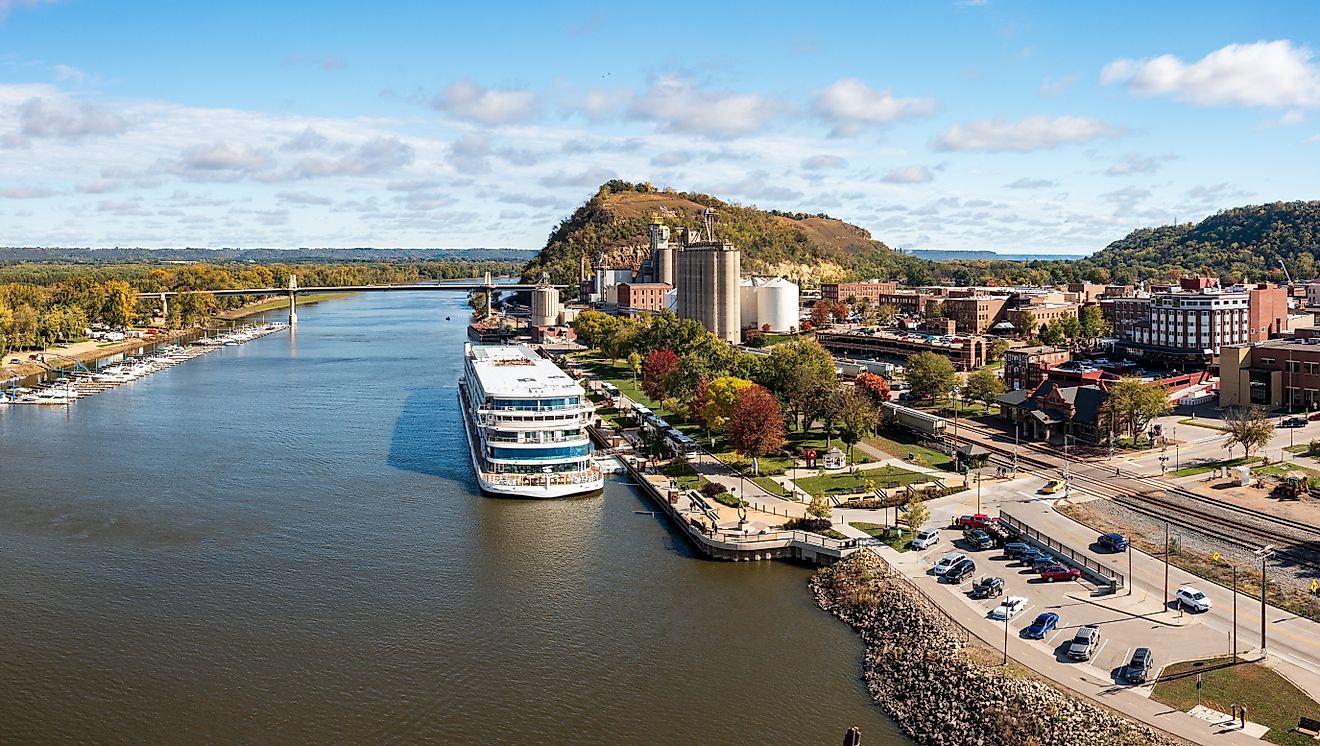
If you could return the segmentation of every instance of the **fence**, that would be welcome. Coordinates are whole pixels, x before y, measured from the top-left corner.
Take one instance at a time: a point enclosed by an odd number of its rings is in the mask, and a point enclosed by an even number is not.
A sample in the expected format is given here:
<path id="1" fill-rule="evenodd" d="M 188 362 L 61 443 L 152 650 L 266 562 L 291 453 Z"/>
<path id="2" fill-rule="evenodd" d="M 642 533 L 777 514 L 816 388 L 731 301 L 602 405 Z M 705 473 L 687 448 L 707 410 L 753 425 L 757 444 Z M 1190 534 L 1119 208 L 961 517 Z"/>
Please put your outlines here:
<path id="1" fill-rule="evenodd" d="M 1024 522 L 1000 511 L 1000 524 L 1028 542 L 1049 550 L 1055 558 L 1076 567 L 1102 587 L 1107 587 L 1112 593 L 1127 583 L 1124 575 L 1115 571 L 1111 568 L 1033 528 Z"/>

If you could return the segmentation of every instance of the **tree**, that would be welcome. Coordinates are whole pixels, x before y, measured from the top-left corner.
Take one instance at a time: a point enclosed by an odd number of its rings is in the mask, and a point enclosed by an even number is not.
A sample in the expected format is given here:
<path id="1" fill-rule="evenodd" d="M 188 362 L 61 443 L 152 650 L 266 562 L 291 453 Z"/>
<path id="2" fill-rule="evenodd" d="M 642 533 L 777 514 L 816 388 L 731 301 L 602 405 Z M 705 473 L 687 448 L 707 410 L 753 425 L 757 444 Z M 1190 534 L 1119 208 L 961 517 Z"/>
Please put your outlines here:
<path id="1" fill-rule="evenodd" d="M 1230 450 L 1236 445 L 1241 445 L 1244 451 L 1244 458 L 1249 458 L 1251 450 L 1265 447 L 1272 437 L 1275 424 L 1261 407 L 1230 407 L 1224 411 L 1224 422 L 1228 432 L 1225 442 L 1225 447 Z"/>
<path id="2" fill-rule="evenodd" d="M 878 414 L 870 397 L 854 388 L 841 390 L 836 396 L 837 402 L 835 407 L 837 419 L 840 425 L 840 438 L 848 447 L 847 453 L 850 464 L 852 446 L 872 433 L 878 420 Z"/>
<path id="3" fill-rule="evenodd" d="M 847 304 L 841 303 L 835 303 L 831 309 L 831 313 L 834 319 L 839 322 L 846 322 L 849 316 L 849 309 Z"/>
<path id="4" fill-rule="evenodd" d="M 620 323 L 618 318 L 595 310 L 587 310 L 580 313 L 572 322 L 572 326 L 578 339 L 589 347 L 595 349 L 601 349 L 605 342 L 619 327 Z"/>
<path id="5" fill-rule="evenodd" d="M 1070 342 L 1074 342 L 1082 336 L 1079 318 L 1069 315 L 1065 315 L 1058 318 L 1056 323 L 1059 332 L 1064 338 Z"/>
<path id="6" fill-rule="evenodd" d="M 1100 305 L 1093 305 L 1082 306 L 1079 312 L 1079 326 L 1080 336 L 1084 339 L 1093 340 L 1106 335 L 1110 333 L 1110 325 L 1104 317 Z"/>
<path id="7" fill-rule="evenodd" d="M 906 375 L 913 393 L 923 398 L 929 397 L 938 400 L 938 398 L 950 392 L 957 379 L 957 374 L 951 362 L 944 356 L 929 351 L 918 353 L 907 360 Z"/>
<path id="8" fill-rule="evenodd" d="M 1003 359 L 1007 351 L 1011 348 L 1008 342 L 1001 338 L 996 338 L 990 345 L 988 351 L 988 359 L 992 362 L 996 362 Z"/>
<path id="9" fill-rule="evenodd" d="M 945 318 L 945 313 L 944 304 L 939 301 L 932 301 L 927 303 L 926 308 L 926 315 L 928 318 L 935 319 Z"/>
<path id="10" fill-rule="evenodd" d="M 485 317 L 487 302 L 487 294 L 483 292 L 474 292 L 469 294 L 468 303 L 473 312 L 473 317 L 479 320 Z M 176 301 L 181 300 L 183 296 L 177 296 Z"/>
<path id="11" fill-rule="evenodd" d="M 1119 431 L 1126 430 L 1135 441 L 1138 433 L 1144 432 L 1149 422 L 1155 418 L 1169 413 L 1173 409 L 1168 400 L 1168 387 L 1161 384 L 1148 384 L 1137 378 L 1129 377 L 1122 379 L 1110 388 L 1105 402 L 1101 405 L 1100 418 Z"/>
<path id="12" fill-rule="evenodd" d="M 929 518 L 929 510 L 920 496 L 913 496 L 910 501 L 905 514 L 909 528 L 913 535 L 919 532 Z"/>
<path id="13" fill-rule="evenodd" d="M 1004 393 L 1007 389 L 1004 381 L 991 370 L 982 367 L 968 375 L 964 391 L 965 398 L 970 400 L 983 402 L 988 414 L 990 406 L 1000 394 Z"/>
<path id="14" fill-rule="evenodd" d="M 728 439 L 738 453 L 753 458 L 753 474 L 759 474 L 759 458 L 779 451 L 786 442 L 782 411 L 779 403 L 771 393 L 762 386 L 754 385 L 739 390 L 738 400 L 728 419 Z"/>
<path id="15" fill-rule="evenodd" d="M 698 405 L 701 418 L 708 431 L 718 433 L 724 432 L 727 426 L 727 421 L 739 399 L 739 393 L 744 389 L 755 384 L 748 380 L 730 376 L 725 376 L 712 380 L 701 387 Z"/>
<path id="16" fill-rule="evenodd" d="M 636 385 L 637 377 L 641 372 L 643 360 L 638 351 L 634 350 L 627 355 L 627 364 L 632 374 L 634 384 Z"/>
<path id="17" fill-rule="evenodd" d="M 812 498 L 806 509 L 806 514 L 811 517 L 819 519 L 829 519 L 832 512 L 832 507 L 830 503 L 823 493 L 816 493 Z"/>
<path id="18" fill-rule="evenodd" d="M 821 328 L 829 322 L 832 310 L 832 306 L 828 301 L 820 300 L 811 307 L 810 318 L 814 328 Z"/>
<path id="19" fill-rule="evenodd" d="M 1041 326 L 1038 333 L 1039 338 L 1042 344 L 1054 346 L 1061 344 L 1065 338 L 1060 326 L 1057 322 L 1051 321 Z"/>
<path id="20" fill-rule="evenodd" d="M 895 306 L 891 304 L 881 304 L 875 311 L 875 319 L 881 326 L 889 325 L 899 314 L 899 309 Z"/>
<path id="21" fill-rule="evenodd" d="M 798 423 L 799 431 L 806 432 L 817 419 L 826 419 L 828 425 L 832 422 L 830 405 L 834 402 L 834 394 L 839 390 L 839 383 L 832 369 L 825 371 L 819 368 L 802 365 L 788 372 L 788 380 L 783 396 L 795 419 L 800 418 Z"/>
<path id="22" fill-rule="evenodd" d="M 1017 330 L 1019 337 L 1025 340 L 1030 340 L 1034 336 L 1038 323 L 1036 316 L 1031 310 L 1025 310 L 1020 313 Z"/>
<path id="23" fill-rule="evenodd" d="M 627 357 L 629 353 L 636 349 L 641 340 L 641 334 L 632 320 L 616 318 L 616 326 L 605 338 L 601 345 L 601 350 L 610 357 L 612 362 Z"/>
<path id="24" fill-rule="evenodd" d="M 642 388 L 649 397 L 658 402 L 665 398 L 668 394 L 671 383 L 670 379 L 679 371 L 679 358 L 674 351 L 669 349 L 662 349 L 652 352 L 643 363 L 643 377 Z"/>
<path id="25" fill-rule="evenodd" d="M 891 389 L 886 379 L 879 375 L 867 372 L 858 375 L 854 382 L 855 387 L 870 397 L 874 404 L 878 406 L 890 400 Z"/>
<path id="26" fill-rule="evenodd" d="M 128 283 L 121 280 L 109 280 L 102 285 L 105 298 L 101 311 L 101 315 L 105 323 L 113 328 L 121 328 L 130 326 L 134 318 L 137 304 L 136 292 Z"/>

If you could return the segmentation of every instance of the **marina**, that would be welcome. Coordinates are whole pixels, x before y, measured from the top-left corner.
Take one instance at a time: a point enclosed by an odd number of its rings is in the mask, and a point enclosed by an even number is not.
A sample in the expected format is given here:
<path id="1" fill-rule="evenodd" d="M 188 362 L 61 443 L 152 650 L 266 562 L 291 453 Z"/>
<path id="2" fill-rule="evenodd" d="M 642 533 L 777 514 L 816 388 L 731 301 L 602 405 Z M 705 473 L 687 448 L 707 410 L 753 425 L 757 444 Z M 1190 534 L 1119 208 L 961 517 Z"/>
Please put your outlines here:
<path id="1" fill-rule="evenodd" d="M 199 338 L 187 345 L 171 344 L 156 347 L 151 352 L 104 365 L 93 370 L 80 363 L 76 368 L 60 369 L 58 378 L 35 387 L 21 387 L 16 379 L 0 390 L 0 405 L 68 405 L 83 399 L 207 354 L 223 347 L 234 347 L 285 329 L 287 325 L 276 321 L 257 325 L 244 326 L 224 333 Z"/>

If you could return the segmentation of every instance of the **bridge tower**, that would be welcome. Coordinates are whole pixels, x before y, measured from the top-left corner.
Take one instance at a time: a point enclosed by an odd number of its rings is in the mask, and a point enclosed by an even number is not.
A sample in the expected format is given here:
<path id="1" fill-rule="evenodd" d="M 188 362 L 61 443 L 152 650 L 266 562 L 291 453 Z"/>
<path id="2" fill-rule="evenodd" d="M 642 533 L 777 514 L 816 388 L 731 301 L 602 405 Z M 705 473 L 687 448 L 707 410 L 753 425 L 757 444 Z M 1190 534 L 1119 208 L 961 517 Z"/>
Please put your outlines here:
<path id="1" fill-rule="evenodd" d="M 295 274 L 290 274 L 289 279 L 288 291 L 289 307 L 288 322 L 291 327 L 297 324 L 296 301 L 298 285 Z"/>
<path id="2" fill-rule="evenodd" d="M 493 313 L 492 300 L 494 286 L 492 280 L 491 274 L 488 270 L 484 275 L 484 280 L 486 295 L 486 308 L 485 315 L 486 319 L 490 319 Z"/>

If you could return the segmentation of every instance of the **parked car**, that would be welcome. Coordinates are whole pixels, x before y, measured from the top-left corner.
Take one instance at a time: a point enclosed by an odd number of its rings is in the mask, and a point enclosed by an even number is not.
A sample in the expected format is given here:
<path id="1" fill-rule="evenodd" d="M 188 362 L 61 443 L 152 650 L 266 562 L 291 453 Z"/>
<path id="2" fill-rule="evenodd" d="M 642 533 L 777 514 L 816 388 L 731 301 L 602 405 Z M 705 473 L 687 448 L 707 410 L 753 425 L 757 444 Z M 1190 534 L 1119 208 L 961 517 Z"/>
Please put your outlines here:
<path id="1" fill-rule="evenodd" d="M 1019 564 L 1029 566 L 1037 559 L 1046 556 L 1042 550 L 1033 546 L 1024 551 L 1020 552 L 1017 556 L 1017 560 Z"/>
<path id="2" fill-rule="evenodd" d="M 1058 560 L 1050 555 L 1043 554 L 1038 557 L 1033 558 L 1030 563 L 1033 571 L 1038 573 L 1045 568 L 1055 565 L 1060 564 Z"/>
<path id="3" fill-rule="evenodd" d="M 1031 625 L 1025 628 L 1022 633 L 1023 636 L 1030 639 L 1042 639 L 1051 631 L 1057 627 L 1059 620 L 1059 614 L 1051 612 L 1047 612 L 1038 615 Z"/>
<path id="4" fill-rule="evenodd" d="M 1149 648 L 1139 647 L 1134 652 L 1131 661 L 1126 665 L 1123 673 L 1124 677 L 1128 682 L 1138 684 L 1145 683 L 1154 666 L 1153 654 Z"/>
<path id="5" fill-rule="evenodd" d="M 1100 637 L 1100 628 L 1095 625 L 1086 625 L 1079 628 L 1068 648 L 1067 655 L 1076 660 L 1089 660 L 1097 648 Z"/>
<path id="6" fill-rule="evenodd" d="M 1040 492 L 1046 494 L 1054 494 L 1060 492 L 1065 488 L 1066 484 L 1063 480 L 1058 479 L 1054 479 L 1049 481 L 1041 488 Z"/>
<path id="7" fill-rule="evenodd" d="M 953 552 L 945 555 L 935 563 L 931 570 L 937 575 L 942 575 L 955 565 L 960 561 L 967 558 L 965 554 L 960 552 Z"/>
<path id="8" fill-rule="evenodd" d="M 1303 417 L 1294 416 L 1284 419 L 1281 423 L 1281 427 L 1288 428 L 1294 428 L 1305 427 L 1308 421 Z"/>
<path id="9" fill-rule="evenodd" d="M 1202 612 L 1209 611 L 1213 605 L 1211 599 L 1202 592 L 1194 587 L 1190 586 L 1182 586 L 1177 589 L 1175 597 L 1177 603 L 1189 610 L 1193 611 Z"/>
<path id="10" fill-rule="evenodd" d="M 1004 579 L 999 577 L 991 577 L 987 576 L 980 579 L 974 583 L 971 592 L 972 598 L 992 598 L 1002 595 L 1004 587 Z"/>
<path id="11" fill-rule="evenodd" d="M 918 533 L 911 543 L 911 548 L 917 550 L 923 550 L 928 548 L 939 542 L 940 538 L 940 531 L 937 529 L 924 529 Z"/>
<path id="12" fill-rule="evenodd" d="M 976 567 L 974 561 L 969 558 L 960 561 L 948 569 L 940 578 L 944 581 L 955 584 L 959 584 L 976 573 Z"/>
<path id="13" fill-rule="evenodd" d="M 991 549 L 995 544 L 987 532 L 981 529 L 968 529 L 963 532 L 963 538 L 973 549 L 982 550 Z"/>
<path id="14" fill-rule="evenodd" d="M 1128 541 L 1125 536 L 1119 533 L 1112 532 L 1100 535 L 1096 543 L 1102 548 L 1117 552 L 1125 551 L 1128 547 Z"/>
<path id="15" fill-rule="evenodd" d="M 1001 604 L 991 611 L 989 615 L 991 619 L 1000 620 L 1007 620 L 1023 610 L 1027 606 L 1028 599 L 1020 596 L 1009 596 L 1002 601 Z"/>
<path id="16" fill-rule="evenodd" d="M 1054 564 L 1042 568 L 1038 571 L 1041 578 L 1048 582 L 1053 582 L 1056 580 L 1075 580 L 1080 578 L 1081 574 L 1080 570 L 1074 567 L 1070 567 L 1059 564 Z"/>
<path id="17" fill-rule="evenodd" d="M 1028 544 L 1020 542 L 1012 542 L 1004 545 L 1003 550 L 1005 556 L 1012 559 L 1020 558 L 1023 553 L 1033 550 L 1032 546 Z"/>

